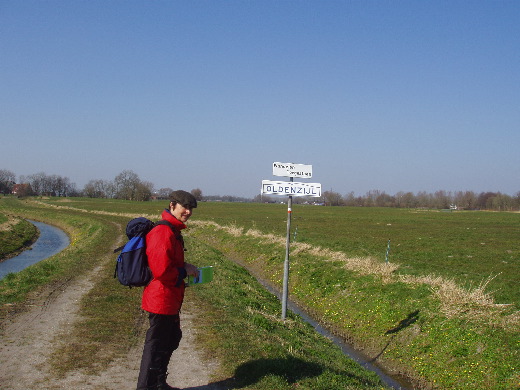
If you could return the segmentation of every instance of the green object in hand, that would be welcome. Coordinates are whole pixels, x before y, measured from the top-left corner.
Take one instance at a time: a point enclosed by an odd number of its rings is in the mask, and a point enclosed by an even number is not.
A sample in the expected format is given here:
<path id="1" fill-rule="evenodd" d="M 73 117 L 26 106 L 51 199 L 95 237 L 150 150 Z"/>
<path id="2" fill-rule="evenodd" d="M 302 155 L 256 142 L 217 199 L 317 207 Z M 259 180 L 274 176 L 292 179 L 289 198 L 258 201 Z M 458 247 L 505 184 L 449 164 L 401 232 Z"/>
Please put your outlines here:
<path id="1" fill-rule="evenodd" d="M 198 268 L 199 274 L 197 277 L 189 276 L 188 279 L 188 285 L 193 285 L 211 282 L 213 279 L 213 267 L 211 266 L 206 266 L 208 267 L 204 267 Z"/>

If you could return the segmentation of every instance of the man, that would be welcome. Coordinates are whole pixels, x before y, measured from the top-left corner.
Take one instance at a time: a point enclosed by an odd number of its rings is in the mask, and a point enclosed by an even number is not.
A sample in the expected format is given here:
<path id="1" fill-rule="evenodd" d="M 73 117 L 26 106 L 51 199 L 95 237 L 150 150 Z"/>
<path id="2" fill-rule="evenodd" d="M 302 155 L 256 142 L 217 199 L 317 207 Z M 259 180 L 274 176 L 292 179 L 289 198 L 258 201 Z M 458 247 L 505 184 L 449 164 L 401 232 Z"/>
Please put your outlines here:
<path id="1" fill-rule="evenodd" d="M 162 212 L 162 219 L 173 225 L 173 229 L 167 225 L 158 225 L 151 230 L 146 237 L 146 251 L 150 268 L 154 278 L 144 289 L 142 299 L 142 308 L 149 313 L 149 320 L 150 326 L 146 335 L 137 387 L 138 390 L 171 390 L 176 389 L 166 384 L 167 370 L 172 353 L 178 348 L 182 335 L 180 325 L 179 314 L 183 301 L 185 284 L 184 279 L 188 276 L 198 276 L 198 270 L 194 265 L 184 262 L 184 244 L 180 230 L 187 228 L 185 224 L 192 214 L 192 210 L 197 207 L 197 202 L 194 196 L 186 191 L 179 190 L 171 193 L 169 207 Z"/>

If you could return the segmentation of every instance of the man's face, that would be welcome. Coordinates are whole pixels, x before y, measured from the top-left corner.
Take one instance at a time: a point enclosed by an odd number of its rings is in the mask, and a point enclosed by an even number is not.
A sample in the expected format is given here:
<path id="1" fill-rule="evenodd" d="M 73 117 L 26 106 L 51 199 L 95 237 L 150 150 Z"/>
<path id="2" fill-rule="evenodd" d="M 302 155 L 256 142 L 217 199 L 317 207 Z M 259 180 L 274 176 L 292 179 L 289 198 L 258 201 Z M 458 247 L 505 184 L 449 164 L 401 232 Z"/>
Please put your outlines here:
<path id="1" fill-rule="evenodd" d="M 192 208 L 188 206 L 186 207 L 180 204 L 181 203 L 176 203 L 174 207 L 171 211 L 172 215 L 180 221 L 184 223 L 189 219 L 192 213 Z M 169 208 L 172 209 L 172 207 Z"/>

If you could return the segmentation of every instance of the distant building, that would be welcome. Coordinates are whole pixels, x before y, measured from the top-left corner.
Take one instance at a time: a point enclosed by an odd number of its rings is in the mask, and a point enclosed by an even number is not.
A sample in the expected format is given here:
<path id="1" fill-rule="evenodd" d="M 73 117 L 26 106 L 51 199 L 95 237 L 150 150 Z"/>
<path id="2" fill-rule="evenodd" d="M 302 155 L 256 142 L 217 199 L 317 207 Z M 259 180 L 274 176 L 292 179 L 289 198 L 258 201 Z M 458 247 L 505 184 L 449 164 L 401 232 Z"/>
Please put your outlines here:
<path id="1" fill-rule="evenodd" d="M 14 184 L 12 191 L 12 194 L 21 197 L 32 195 L 33 191 L 31 186 L 28 182 L 23 184 Z"/>

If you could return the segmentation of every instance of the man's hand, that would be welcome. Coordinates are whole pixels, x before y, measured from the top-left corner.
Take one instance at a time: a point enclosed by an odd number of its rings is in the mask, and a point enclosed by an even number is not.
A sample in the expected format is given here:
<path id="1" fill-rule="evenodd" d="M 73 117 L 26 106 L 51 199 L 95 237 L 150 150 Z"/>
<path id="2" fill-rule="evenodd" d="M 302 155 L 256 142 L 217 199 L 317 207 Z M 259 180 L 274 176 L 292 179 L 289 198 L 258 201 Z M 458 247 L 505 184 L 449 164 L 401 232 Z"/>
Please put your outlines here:
<path id="1" fill-rule="evenodd" d="M 188 263 L 185 263 L 184 267 L 186 271 L 187 275 L 191 276 L 196 277 L 198 276 L 199 272 L 196 266 L 193 265 Z"/>

